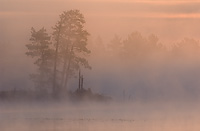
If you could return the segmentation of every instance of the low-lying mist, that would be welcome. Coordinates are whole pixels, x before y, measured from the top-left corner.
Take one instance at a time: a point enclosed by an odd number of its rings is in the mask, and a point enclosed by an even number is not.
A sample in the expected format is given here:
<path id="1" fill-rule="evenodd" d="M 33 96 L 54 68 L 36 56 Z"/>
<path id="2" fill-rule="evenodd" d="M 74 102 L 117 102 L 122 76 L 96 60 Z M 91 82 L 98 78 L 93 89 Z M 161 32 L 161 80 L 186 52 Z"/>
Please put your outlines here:
<path id="1" fill-rule="evenodd" d="M 93 47 L 91 47 L 92 53 L 90 60 L 93 66 L 93 70 L 89 72 L 89 75 L 86 75 L 86 81 L 85 85 L 107 94 L 114 97 L 116 99 L 124 99 L 130 101 L 144 100 L 145 101 L 160 101 L 164 100 L 168 101 L 194 101 L 199 100 L 199 84 L 200 84 L 198 80 L 200 76 L 199 68 L 200 64 L 200 58 L 199 60 L 200 52 L 199 41 L 189 38 L 185 38 L 169 47 L 160 43 L 158 37 L 154 35 L 144 36 L 138 32 L 134 32 L 130 34 L 130 35 L 123 39 L 118 36 L 114 37 L 109 44 L 105 45 L 99 36 L 93 43 Z"/>
<path id="2" fill-rule="evenodd" d="M 89 42 L 88 48 L 92 51 L 88 59 L 89 62 L 92 67 L 92 70 L 87 70 L 83 71 L 84 77 L 84 88 L 91 88 L 92 91 L 112 97 L 115 100 L 138 101 L 199 101 L 199 81 L 200 73 L 199 71 L 200 61 L 199 57 L 200 53 L 199 41 L 191 38 L 186 38 L 176 43 L 170 44 L 170 47 L 165 44 L 162 44 L 156 35 L 152 35 L 146 36 L 139 32 L 134 32 L 123 38 L 119 36 L 115 35 L 109 43 L 104 43 L 102 37 L 93 38 L 91 35 Z M 34 68 L 33 61 L 26 56 L 23 48 L 21 53 L 10 53 L 9 44 L 5 46 L 5 50 L 2 49 L 1 72 L 1 90 L 12 90 L 14 89 L 19 90 L 23 89 L 34 90 L 33 84 L 29 79 L 29 74 L 35 70 Z M 73 91 L 78 88 L 78 73 L 76 73 L 75 77 L 71 79 L 71 83 L 68 88 Z M 13 56 L 17 56 L 19 60 L 13 60 Z"/>

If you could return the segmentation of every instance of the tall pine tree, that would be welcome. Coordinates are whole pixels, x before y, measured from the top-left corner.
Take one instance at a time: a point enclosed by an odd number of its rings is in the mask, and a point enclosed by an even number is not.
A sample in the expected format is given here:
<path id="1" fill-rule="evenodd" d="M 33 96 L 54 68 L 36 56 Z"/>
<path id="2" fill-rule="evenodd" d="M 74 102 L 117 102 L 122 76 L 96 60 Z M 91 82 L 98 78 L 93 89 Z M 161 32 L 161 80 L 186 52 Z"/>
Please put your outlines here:
<path id="1" fill-rule="evenodd" d="M 39 92 L 40 93 L 45 93 L 49 90 L 50 90 L 51 85 L 52 73 L 52 60 L 53 50 L 49 48 L 51 47 L 50 37 L 47 33 L 45 28 L 43 28 L 37 31 L 33 28 L 31 30 L 31 36 L 30 41 L 32 42 L 28 44 L 25 46 L 29 49 L 28 50 L 25 54 L 31 57 L 36 59 L 35 60 L 34 64 L 38 67 L 37 69 L 37 73 L 31 74 L 31 79 L 34 81 L 36 88 Z"/>
<path id="2" fill-rule="evenodd" d="M 86 55 L 90 53 L 90 50 L 87 49 L 87 42 L 89 34 L 84 28 L 85 20 L 84 21 L 84 16 L 81 14 L 79 10 L 70 10 L 66 12 L 64 12 L 60 15 L 60 19 L 54 27 L 53 37 L 55 42 L 54 47 L 55 45 L 55 53 L 53 79 L 53 85 L 54 93 L 57 94 L 65 89 L 66 89 L 68 80 L 75 72 L 75 71 L 79 70 L 81 65 L 86 68 L 91 68 L 88 63 L 88 62 L 83 56 L 83 54 Z"/>

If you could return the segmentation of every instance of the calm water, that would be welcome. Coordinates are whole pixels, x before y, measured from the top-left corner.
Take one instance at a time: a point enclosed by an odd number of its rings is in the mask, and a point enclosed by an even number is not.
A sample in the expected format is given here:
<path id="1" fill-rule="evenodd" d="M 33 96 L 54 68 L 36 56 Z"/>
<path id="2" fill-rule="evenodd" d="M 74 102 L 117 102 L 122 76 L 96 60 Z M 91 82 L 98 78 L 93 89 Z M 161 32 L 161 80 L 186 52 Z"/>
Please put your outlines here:
<path id="1" fill-rule="evenodd" d="M 97 104 L 82 104 L 74 105 L 62 103 L 56 104 L 50 104 L 44 103 L 39 105 L 35 104 L 1 104 L 0 121 L 0 131 L 200 131 L 200 125 L 199 123 L 200 119 L 200 113 L 198 105 L 193 104 L 168 104 L 137 104 L 105 104 L 101 105 Z"/>

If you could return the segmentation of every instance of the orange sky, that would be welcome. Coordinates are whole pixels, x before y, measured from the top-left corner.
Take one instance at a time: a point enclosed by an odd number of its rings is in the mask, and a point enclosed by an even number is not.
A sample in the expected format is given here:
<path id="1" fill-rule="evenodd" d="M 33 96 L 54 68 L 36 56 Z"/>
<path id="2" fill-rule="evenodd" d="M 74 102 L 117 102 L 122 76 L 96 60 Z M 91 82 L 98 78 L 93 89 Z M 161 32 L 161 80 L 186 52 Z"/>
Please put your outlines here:
<path id="1" fill-rule="evenodd" d="M 153 33 L 157 35 L 163 41 L 176 41 L 185 37 L 191 37 L 198 38 L 200 33 L 200 25 L 199 27 L 200 19 L 200 1 L 196 0 L 129 0 L 0 0 L 0 18 L 1 22 L 0 29 L 8 32 L 12 30 L 11 27 L 15 28 L 15 30 L 24 30 L 24 35 L 32 26 L 40 28 L 44 26 L 49 29 L 57 22 L 58 16 L 62 11 L 72 9 L 80 9 L 84 15 L 86 19 L 87 23 L 86 27 L 87 27 L 91 35 L 95 37 L 99 35 L 107 40 L 104 41 L 109 41 L 114 34 L 118 34 L 124 37 L 136 30 L 141 32 L 146 35 Z"/>

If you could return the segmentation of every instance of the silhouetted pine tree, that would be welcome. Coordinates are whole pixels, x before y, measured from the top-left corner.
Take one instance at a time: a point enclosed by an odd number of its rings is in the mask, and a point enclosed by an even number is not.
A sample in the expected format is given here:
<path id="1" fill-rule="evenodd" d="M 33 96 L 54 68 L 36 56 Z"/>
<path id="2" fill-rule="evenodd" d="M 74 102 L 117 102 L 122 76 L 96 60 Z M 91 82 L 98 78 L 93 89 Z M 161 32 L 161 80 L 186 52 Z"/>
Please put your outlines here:
<path id="1" fill-rule="evenodd" d="M 55 43 L 54 45 L 55 49 L 54 69 L 53 74 L 53 85 L 54 93 L 57 94 L 61 91 L 66 88 L 69 77 L 74 75 L 73 74 L 80 68 L 81 65 L 85 67 L 86 68 L 91 68 L 89 65 L 87 60 L 81 55 L 85 54 L 89 54 L 90 52 L 87 48 L 87 38 L 89 34 L 84 28 L 84 26 L 85 22 L 84 17 L 80 12 L 79 10 L 70 10 L 62 13 L 59 20 L 52 30 L 54 30 L 53 35 L 53 36 Z"/>
<path id="2" fill-rule="evenodd" d="M 34 81 L 36 88 L 37 89 L 38 89 L 40 93 L 43 93 L 47 91 L 51 86 L 52 72 L 52 59 L 53 51 L 54 50 L 50 49 L 51 42 L 50 41 L 50 37 L 47 33 L 45 28 L 43 28 L 37 31 L 33 28 L 31 30 L 31 37 L 30 39 L 31 43 L 26 45 L 26 47 L 28 48 L 28 52 L 27 50 L 26 55 L 36 59 L 34 63 L 38 68 L 36 73 L 30 75 L 32 80 Z"/>

